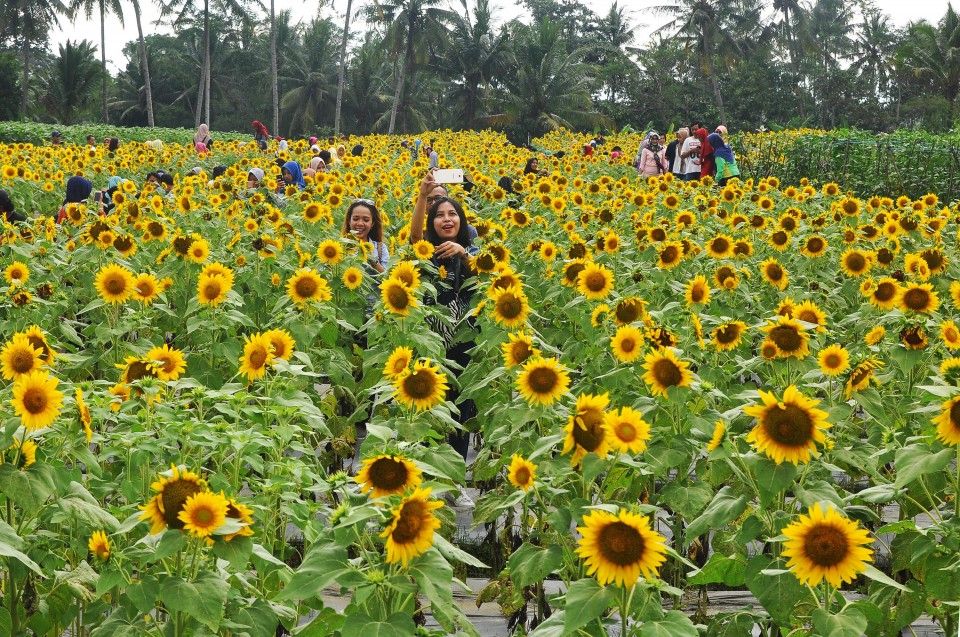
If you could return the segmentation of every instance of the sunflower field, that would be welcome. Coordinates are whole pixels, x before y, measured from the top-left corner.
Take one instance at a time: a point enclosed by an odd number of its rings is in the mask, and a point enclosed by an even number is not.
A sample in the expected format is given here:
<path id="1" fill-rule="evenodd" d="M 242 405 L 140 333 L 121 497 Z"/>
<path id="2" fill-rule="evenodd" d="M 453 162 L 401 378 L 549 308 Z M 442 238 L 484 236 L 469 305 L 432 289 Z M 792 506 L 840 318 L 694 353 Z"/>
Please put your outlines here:
<path id="1" fill-rule="evenodd" d="M 264 153 L 245 141 L 219 141 L 212 157 L 172 143 L 159 151 L 129 140 L 112 156 L 103 149 L 0 144 L 0 184 L 30 221 L 4 225 L 0 248 L 0 635 L 479 635 L 453 594 L 498 607 L 511 634 L 539 636 L 896 636 L 918 621 L 956 635 L 960 595 L 960 315 L 959 208 L 930 192 L 918 197 L 854 196 L 837 183 L 783 182 L 773 177 L 716 184 L 638 177 L 629 162 L 577 155 L 585 140 L 571 133 L 547 135 L 536 146 L 566 155 L 541 157 L 542 174 L 521 174 L 529 153 L 494 132 L 439 132 L 440 167 L 464 168 L 474 187 L 451 189 L 479 234 L 471 264 L 472 306 L 455 325 L 444 307 L 428 302 L 446 284 L 427 241 L 411 245 L 409 221 L 428 158 L 412 158 L 395 136 L 351 138 L 365 149 L 277 196 L 280 159 L 310 160 L 305 141 Z M 367 267 L 369 245 L 343 233 L 345 208 L 357 198 L 374 200 L 382 213 L 391 260 L 382 276 Z M 110 214 L 72 203 L 56 223 L 66 177 L 84 174 L 99 187 L 119 175 Z M 478 416 L 465 422 L 476 454 L 468 465 L 446 440 L 461 425 L 448 389 L 475 403 Z M 465 542 L 450 498 L 470 489 L 477 502 L 468 514 L 484 541 Z M 474 346 L 465 368 L 448 358 L 437 324 Z M 144 183 L 146 173 L 161 168 L 177 176 L 169 196 Z M 607 139 L 633 158 L 641 137 L 624 134 Z M 712 603 L 719 591 L 742 591 L 740 607 Z M 247 173 L 263 168 L 265 188 L 247 189 Z M 515 180 L 509 193 L 497 184 L 504 175 Z M 467 576 L 487 583 L 469 590 Z"/>

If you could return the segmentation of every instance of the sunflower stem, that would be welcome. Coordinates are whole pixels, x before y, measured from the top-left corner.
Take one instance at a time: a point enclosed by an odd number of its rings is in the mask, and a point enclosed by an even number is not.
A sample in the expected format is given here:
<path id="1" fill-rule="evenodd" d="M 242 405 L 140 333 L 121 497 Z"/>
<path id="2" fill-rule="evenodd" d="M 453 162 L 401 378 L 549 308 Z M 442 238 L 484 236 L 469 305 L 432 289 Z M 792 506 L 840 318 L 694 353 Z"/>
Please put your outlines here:
<path id="1" fill-rule="evenodd" d="M 956 470 L 957 468 L 956 477 L 956 481 L 954 497 L 954 520 L 960 520 L 960 445 L 956 445 L 956 450 Z"/>
<path id="2" fill-rule="evenodd" d="M 630 604 L 631 603 L 634 587 L 630 587 L 629 591 L 626 587 L 621 587 L 621 605 L 620 609 L 621 621 L 621 637 L 627 637 L 628 633 L 628 620 Z"/>

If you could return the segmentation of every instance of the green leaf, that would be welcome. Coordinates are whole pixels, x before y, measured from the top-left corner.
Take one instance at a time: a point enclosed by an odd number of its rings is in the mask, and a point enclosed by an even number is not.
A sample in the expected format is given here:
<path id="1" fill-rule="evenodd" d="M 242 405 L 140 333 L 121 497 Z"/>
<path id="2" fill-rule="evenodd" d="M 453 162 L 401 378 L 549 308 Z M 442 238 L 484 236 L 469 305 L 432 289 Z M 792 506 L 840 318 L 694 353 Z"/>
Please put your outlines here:
<path id="1" fill-rule="evenodd" d="M 160 593 L 160 599 L 168 610 L 182 612 L 198 621 L 214 631 L 218 629 L 223 618 L 225 604 L 229 590 L 229 584 L 219 575 L 212 573 L 205 573 L 198 578 L 196 582 L 191 582 L 175 577 L 170 577 L 163 582 Z"/>
<path id="2" fill-rule="evenodd" d="M 350 569 L 346 548 L 331 542 L 320 541 L 311 546 L 307 552 L 301 565 L 296 571 L 290 581 L 277 597 L 277 601 L 292 600 L 298 600 L 319 597 L 324 587 L 335 581 L 339 576 Z"/>
<path id="3" fill-rule="evenodd" d="M 240 570 L 247 564 L 253 549 L 253 543 L 251 537 L 234 537 L 230 542 L 219 541 L 214 544 L 212 553 L 220 558 L 228 561 L 233 569 Z"/>
<path id="4" fill-rule="evenodd" d="M 154 608 L 159 595 L 160 587 L 158 580 L 153 575 L 143 575 L 141 580 L 130 585 L 126 590 L 126 595 L 130 600 L 140 614 L 145 614 Z"/>
<path id="5" fill-rule="evenodd" d="M 342 635 L 361 635 L 365 637 L 408 637 L 416 633 L 416 627 L 411 616 L 406 613 L 396 612 L 385 620 L 375 620 L 364 614 L 358 613 L 348 615 L 341 630 Z"/>
<path id="6" fill-rule="evenodd" d="M 774 620 L 781 625 L 789 625 L 791 616 L 798 605 L 803 602 L 814 604 L 815 602 L 807 588 L 803 586 L 791 572 L 783 570 L 784 565 L 782 561 L 763 556 L 757 556 L 748 561 L 746 572 L 746 582 L 749 589 Z M 775 572 L 777 574 L 764 574 L 764 571 Z"/>
<path id="7" fill-rule="evenodd" d="M 343 615 L 330 608 L 325 607 L 319 611 L 318 615 L 309 623 L 294 630 L 292 633 L 298 637 L 328 637 L 334 634 L 340 629 L 343 624 L 345 619 Z"/>
<path id="8" fill-rule="evenodd" d="M 735 496 L 733 489 L 729 486 L 725 486 L 716 495 L 701 515 L 691 522 L 686 531 L 686 541 L 687 547 L 697 537 L 711 530 L 716 530 L 740 516 L 746 508 L 748 500 L 746 496 Z"/>
<path id="9" fill-rule="evenodd" d="M 814 611 L 812 617 L 815 633 L 820 637 L 861 637 L 864 633 L 868 623 L 866 618 L 858 609 L 848 606 L 839 613 L 834 615 L 829 614 L 826 610 L 819 608 Z"/>
<path id="10" fill-rule="evenodd" d="M 956 453 L 952 448 L 944 449 L 934 454 L 926 445 L 915 444 L 899 449 L 896 454 L 895 463 L 897 474 L 895 484 L 897 488 L 905 486 L 922 475 L 941 471 L 948 466 Z"/>
<path id="11" fill-rule="evenodd" d="M 897 582 L 872 565 L 867 565 L 866 569 L 863 574 L 870 579 L 885 585 L 890 586 L 907 593 L 912 592 L 911 590 L 898 582 Z"/>
<path id="12" fill-rule="evenodd" d="M 39 566 L 24 553 L 4 541 L 0 540 L 0 556 L 16 560 L 30 569 L 40 577 L 45 577 Z"/>
<path id="13" fill-rule="evenodd" d="M 700 570 L 687 579 L 687 584 L 692 585 L 721 584 L 732 587 L 739 587 L 745 584 L 746 563 L 740 556 L 725 556 L 715 552 Z"/>
<path id="14" fill-rule="evenodd" d="M 774 502 L 777 496 L 794 483 L 797 473 L 797 466 L 787 462 L 777 464 L 766 458 L 758 458 L 754 461 L 749 463 L 759 490 L 761 506 L 767 507 Z"/>
<path id="15" fill-rule="evenodd" d="M 678 513 L 687 520 L 691 520 L 701 513 L 714 496 L 713 491 L 707 483 L 700 482 L 690 485 L 683 485 L 677 482 L 671 482 L 657 495 L 657 501 L 661 507 L 669 508 Z"/>
<path id="16" fill-rule="evenodd" d="M 613 586 L 601 587 L 594 578 L 587 578 L 572 582 L 565 596 L 566 602 L 565 608 L 564 633 L 569 634 L 604 614 L 610 606 L 616 602 L 618 588 Z"/>
<path id="17" fill-rule="evenodd" d="M 435 534 L 434 539 L 434 544 L 445 557 L 465 564 L 479 568 L 490 568 L 477 558 L 457 547 L 451 543 L 439 534 Z"/>
<path id="18" fill-rule="evenodd" d="M 686 615 L 679 611 L 672 611 L 666 612 L 666 615 L 661 619 L 653 621 L 645 621 L 640 628 L 639 637 L 698 637 L 699 633 L 696 627 Z"/>
<path id="19" fill-rule="evenodd" d="M 524 587 L 542 581 L 551 573 L 561 567 L 563 560 L 563 553 L 559 545 L 554 544 L 546 548 L 540 548 L 525 542 L 509 558 L 507 563 L 511 578 L 517 586 Z"/>

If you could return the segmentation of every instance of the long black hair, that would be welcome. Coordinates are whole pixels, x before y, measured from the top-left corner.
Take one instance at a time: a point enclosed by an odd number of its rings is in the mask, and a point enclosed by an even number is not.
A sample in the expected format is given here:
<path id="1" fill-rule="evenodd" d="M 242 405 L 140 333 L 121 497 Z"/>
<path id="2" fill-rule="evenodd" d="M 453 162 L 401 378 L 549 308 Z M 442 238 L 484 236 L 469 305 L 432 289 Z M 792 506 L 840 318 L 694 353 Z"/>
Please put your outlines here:
<path id="1" fill-rule="evenodd" d="M 356 200 L 347 209 L 343 227 L 343 231 L 344 235 L 349 235 L 352 213 L 355 208 L 362 206 L 368 208 L 371 213 L 372 223 L 368 238 L 379 243 L 383 242 L 383 230 L 381 216 L 377 207 L 371 200 Z"/>
<path id="2" fill-rule="evenodd" d="M 460 222 L 458 233 L 455 239 L 456 243 L 464 247 L 468 247 L 472 245 L 469 222 L 468 222 L 462 205 L 457 201 L 448 197 L 444 196 L 433 202 L 428 210 L 425 235 L 427 240 L 435 246 L 438 245 L 444 241 L 438 236 L 434 227 L 434 222 L 440 205 L 446 202 L 450 203 L 454 208 L 458 215 Z"/>

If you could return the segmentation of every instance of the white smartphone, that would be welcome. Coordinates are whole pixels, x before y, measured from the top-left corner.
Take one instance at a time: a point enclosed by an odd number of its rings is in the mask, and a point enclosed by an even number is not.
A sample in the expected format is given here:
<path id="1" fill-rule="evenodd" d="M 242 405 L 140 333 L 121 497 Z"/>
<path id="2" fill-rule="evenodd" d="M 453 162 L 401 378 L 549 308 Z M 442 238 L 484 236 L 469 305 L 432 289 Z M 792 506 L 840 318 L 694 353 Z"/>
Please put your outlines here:
<path id="1" fill-rule="evenodd" d="M 463 169 L 436 169 L 433 173 L 435 182 L 440 184 L 463 183 L 464 179 L 464 173 Z"/>

